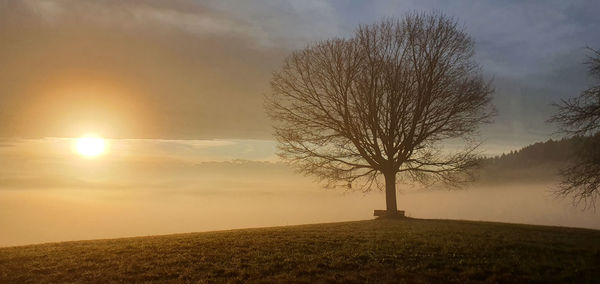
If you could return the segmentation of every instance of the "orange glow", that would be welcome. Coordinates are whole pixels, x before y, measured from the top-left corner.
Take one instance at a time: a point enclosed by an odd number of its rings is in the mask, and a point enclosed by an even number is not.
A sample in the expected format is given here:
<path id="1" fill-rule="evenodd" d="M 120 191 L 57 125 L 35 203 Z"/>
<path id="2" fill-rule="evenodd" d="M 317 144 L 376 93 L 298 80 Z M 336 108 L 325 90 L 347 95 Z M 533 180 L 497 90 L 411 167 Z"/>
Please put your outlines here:
<path id="1" fill-rule="evenodd" d="M 86 157 L 95 157 L 105 153 L 106 149 L 106 143 L 104 139 L 94 135 L 90 135 L 83 137 L 76 140 L 75 146 L 77 153 Z"/>

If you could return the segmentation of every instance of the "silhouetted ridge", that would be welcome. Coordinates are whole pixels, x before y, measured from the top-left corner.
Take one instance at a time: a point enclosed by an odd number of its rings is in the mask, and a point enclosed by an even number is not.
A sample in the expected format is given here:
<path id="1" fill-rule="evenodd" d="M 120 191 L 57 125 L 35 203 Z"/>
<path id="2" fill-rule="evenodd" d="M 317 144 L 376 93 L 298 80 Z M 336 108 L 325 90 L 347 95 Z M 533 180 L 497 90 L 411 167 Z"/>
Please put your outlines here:
<path id="1" fill-rule="evenodd" d="M 559 170 L 565 167 L 576 154 L 578 147 L 590 138 L 588 137 L 575 137 L 571 138 L 564 138 L 560 140 L 548 140 L 544 142 L 539 142 L 526 146 L 521 149 L 490 158 L 486 158 L 481 161 L 482 168 L 478 171 L 479 180 L 483 182 L 511 181 L 517 179 L 536 179 L 552 177 L 557 177 Z"/>
<path id="2" fill-rule="evenodd" d="M 551 139 L 544 142 L 538 142 L 524 147 L 518 150 L 483 160 L 486 162 L 484 163 L 501 164 L 508 164 L 517 166 L 528 165 L 533 163 L 546 162 L 567 162 L 575 153 L 575 149 L 587 138 L 581 137 L 575 137 L 573 138 L 564 138 L 560 140 L 553 140 Z"/>

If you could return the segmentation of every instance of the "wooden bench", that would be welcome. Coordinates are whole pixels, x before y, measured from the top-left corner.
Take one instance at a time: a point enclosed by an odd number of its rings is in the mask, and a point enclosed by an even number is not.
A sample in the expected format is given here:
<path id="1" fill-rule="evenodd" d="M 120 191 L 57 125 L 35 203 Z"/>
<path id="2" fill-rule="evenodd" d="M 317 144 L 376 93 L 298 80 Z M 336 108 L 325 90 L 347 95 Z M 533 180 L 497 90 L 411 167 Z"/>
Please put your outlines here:
<path id="1" fill-rule="evenodd" d="M 374 216 L 379 217 L 388 216 L 401 217 L 405 216 L 405 211 L 401 210 L 399 210 L 398 209 L 397 214 L 391 213 L 391 214 L 386 210 L 374 210 Z"/>

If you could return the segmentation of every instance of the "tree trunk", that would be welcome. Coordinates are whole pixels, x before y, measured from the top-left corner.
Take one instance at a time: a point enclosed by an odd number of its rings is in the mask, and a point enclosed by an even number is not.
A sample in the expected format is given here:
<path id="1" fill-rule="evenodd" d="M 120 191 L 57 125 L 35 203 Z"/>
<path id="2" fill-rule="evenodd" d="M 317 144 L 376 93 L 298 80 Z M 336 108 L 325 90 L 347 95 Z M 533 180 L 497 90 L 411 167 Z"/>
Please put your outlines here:
<path id="1" fill-rule="evenodd" d="M 388 214 L 396 214 L 397 212 L 396 193 L 396 173 L 394 172 L 392 173 L 386 173 L 384 174 L 385 178 L 386 196 L 386 207 Z"/>

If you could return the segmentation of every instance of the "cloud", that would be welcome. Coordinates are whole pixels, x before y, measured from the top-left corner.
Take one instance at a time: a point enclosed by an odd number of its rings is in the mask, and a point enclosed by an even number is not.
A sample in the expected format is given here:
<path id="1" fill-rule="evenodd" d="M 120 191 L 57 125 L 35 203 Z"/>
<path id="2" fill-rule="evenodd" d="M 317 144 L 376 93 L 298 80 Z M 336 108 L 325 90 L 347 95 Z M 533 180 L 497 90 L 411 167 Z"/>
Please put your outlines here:
<path id="1" fill-rule="evenodd" d="M 12 147 L 16 145 L 12 142 L 12 139 L 0 139 L 0 147 Z"/>
<path id="2" fill-rule="evenodd" d="M 308 179 L 294 173 L 291 168 L 280 162 L 237 160 L 204 162 L 194 163 L 166 159 L 162 162 L 127 160 L 103 163 L 98 160 L 99 165 L 87 165 L 80 161 L 61 160 L 48 167 L 48 162 L 39 163 L 10 160 L 11 167 L 0 167 L 0 191 L 33 190 L 40 190 L 48 192 L 71 190 L 81 192 L 94 191 L 112 193 L 167 195 L 179 194 L 190 195 L 259 195 L 289 192 L 306 191 L 306 187 L 312 188 L 307 193 L 321 189 Z"/>
<path id="3" fill-rule="evenodd" d="M 81 189 L 93 189 L 116 190 L 127 188 L 121 185 L 110 183 L 106 183 L 90 182 L 68 177 L 44 176 L 37 176 L 33 177 L 4 177 L 0 178 L 0 189 L 5 190 L 39 189 L 52 190 L 61 189 L 59 190 L 76 188 Z"/>
<path id="4" fill-rule="evenodd" d="M 251 2 L 229 1 L 204 1 L 200 3 L 194 1 L 178 0 L 165 2 L 156 0 L 146 1 L 119 1 L 113 0 L 103 1 L 51 0 L 24 0 L 25 6 L 49 22 L 53 22 L 74 14 L 84 21 L 109 26 L 114 29 L 131 28 L 144 30 L 151 27 L 161 29 L 174 29 L 187 32 L 200 37 L 215 35 L 219 36 L 247 38 L 258 47 L 274 47 L 283 45 L 287 47 L 302 47 L 308 41 L 340 35 L 339 19 L 333 6 L 327 1 L 320 0 L 298 1 L 257 1 Z"/>
<path id="5" fill-rule="evenodd" d="M 411 11 L 439 11 L 456 18 L 476 42 L 476 58 L 489 78 L 494 78 L 495 100 L 499 114 L 495 124 L 486 126 L 483 133 L 494 142 L 505 140 L 519 141 L 522 145 L 545 139 L 554 132 L 553 127 L 545 122 L 555 110 L 550 106 L 561 99 L 578 95 L 588 84 L 585 66 L 581 64 L 585 59 L 585 46 L 600 47 L 600 37 L 594 36 L 600 28 L 600 20 L 590 12 L 600 10 L 600 2 L 591 0 L 567 1 L 554 0 L 550 1 L 454 1 L 427 0 L 423 1 L 380 1 L 351 9 L 351 13 L 366 14 L 369 18 L 385 16 L 398 16 Z M 347 18 L 354 22 L 365 19 L 357 15 Z"/>
<path id="6" fill-rule="evenodd" d="M 499 115 L 497 125 L 488 126 L 488 132 L 500 137 L 499 131 L 521 132 L 536 131 L 541 133 L 522 143 L 540 140 L 552 130 L 544 121 L 552 112 L 551 102 L 578 94 L 586 85 L 585 54 L 583 46 L 600 47 L 600 38 L 593 36 L 600 27 L 600 22 L 593 11 L 600 9 L 600 2 L 591 0 L 530 2 L 514 1 L 389 1 L 367 2 L 337 1 L 207 1 L 173 0 L 126 1 L 27 0 L 0 2 L 0 42 L 7 43 L 0 46 L 0 137 L 79 136 L 82 132 L 95 131 L 108 136 L 122 138 L 219 139 L 271 139 L 270 123 L 263 111 L 263 94 L 269 92 L 269 79 L 289 52 L 316 40 L 351 34 L 358 24 L 368 24 L 387 16 L 400 16 L 409 11 L 440 11 L 457 18 L 476 41 L 477 58 L 490 78 L 494 76 Z"/>
<path id="7" fill-rule="evenodd" d="M 63 2 L 52 0 L 22 0 L 21 2 L 28 8 L 32 11 L 49 21 L 53 21 L 59 16 L 64 13 L 64 5 L 67 2 Z"/>
<path id="8" fill-rule="evenodd" d="M 151 28 L 169 30 L 178 30 L 187 32 L 201 37 L 205 36 L 224 35 L 229 37 L 262 38 L 261 31 L 252 26 L 207 8 L 203 5 L 195 4 L 189 1 L 146 1 L 142 2 L 136 1 L 105 1 L 43 0 L 39 1 L 25 0 L 24 3 L 33 11 L 50 22 L 54 22 L 66 17 L 70 17 L 74 14 L 83 21 L 106 26 L 112 29 L 119 30 L 124 28 L 142 30 L 147 30 Z"/>
<path id="9" fill-rule="evenodd" d="M 210 7 L 233 18 L 239 19 L 254 27 L 253 30 L 261 31 L 260 36 L 263 43 L 268 46 L 282 46 L 286 48 L 302 48 L 308 43 L 317 40 L 346 35 L 346 31 L 342 25 L 342 19 L 332 1 L 318 0 L 292 1 L 228 1 L 210 0 L 205 2 Z"/>
<path id="10" fill-rule="evenodd" d="M 269 91 L 270 73 L 278 67 L 286 51 L 281 49 L 264 46 L 259 29 L 194 2 L 186 1 L 101 1 L 46 1 L 33 4 L 14 2 L 5 3 L 0 10 L 0 41 L 7 43 L 0 46 L 0 122 L 0 137 L 42 137 L 47 136 L 72 137 L 87 132 L 97 132 L 105 136 L 124 138 L 209 139 L 216 138 L 270 138 L 269 122 L 263 110 L 263 94 Z"/>

